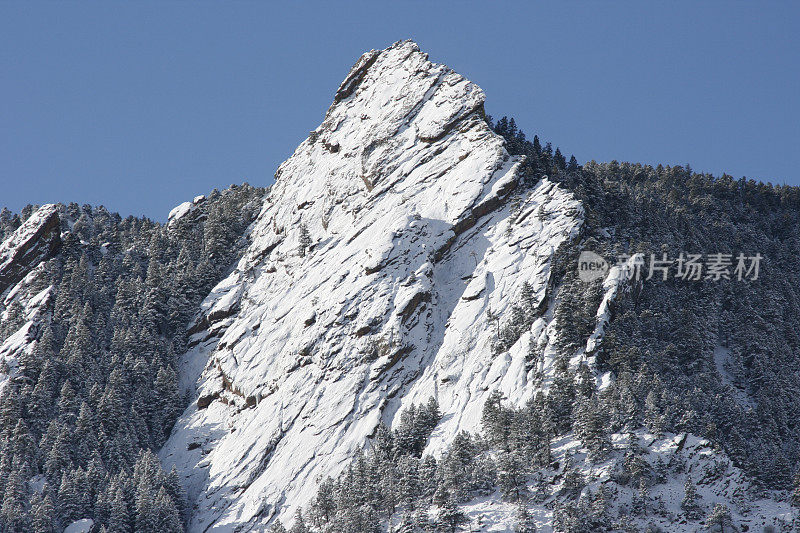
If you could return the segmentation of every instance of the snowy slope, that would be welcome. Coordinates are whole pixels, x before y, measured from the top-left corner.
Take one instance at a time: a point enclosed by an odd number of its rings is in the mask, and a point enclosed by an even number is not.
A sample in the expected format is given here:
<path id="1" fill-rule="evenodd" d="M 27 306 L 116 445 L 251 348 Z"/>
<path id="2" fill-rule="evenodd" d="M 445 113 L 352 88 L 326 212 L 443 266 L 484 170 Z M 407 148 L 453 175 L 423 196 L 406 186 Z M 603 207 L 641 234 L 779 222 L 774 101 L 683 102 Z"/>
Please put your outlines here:
<path id="1" fill-rule="evenodd" d="M 14 332 L 0 342 L 0 358 L 9 368 L 9 374 L 0 373 L 0 391 L 16 373 L 18 365 L 17 360 L 24 350 L 29 353 L 34 349 L 34 342 L 39 333 L 39 328 L 46 312 L 52 303 L 53 287 L 51 286 L 39 292 L 34 294 L 27 290 L 27 285 L 34 280 L 40 271 L 37 269 L 32 272 L 12 290 L 3 303 L 7 310 L 0 315 L 3 319 L 8 312 L 8 305 L 13 301 L 20 302 L 22 309 L 22 325 Z"/>
<path id="2" fill-rule="evenodd" d="M 10 378 L 16 373 L 17 359 L 22 352 L 33 350 L 33 340 L 37 337 L 40 322 L 43 314 L 48 308 L 52 299 L 52 286 L 42 290 L 32 290 L 41 267 L 40 263 L 55 252 L 60 244 L 60 223 L 57 205 L 47 203 L 35 212 L 10 236 L 0 246 L 0 321 L 7 319 L 13 302 L 19 304 L 21 313 L 21 326 L 5 338 L 0 338 L 0 359 L 8 369 L 8 374 L 0 372 L 0 388 L 4 387 Z"/>
<path id="3" fill-rule="evenodd" d="M 602 491 L 609 510 L 605 519 L 606 526 L 626 524 L 636 531 L 660 531 L 675 533 L 692 533 L 709 531 L 704 519 L 716 504 L 726 504 L 739 531 L 792 531 L 790 525 L 796 515 L 788 502 L 777 499 L 753 486 L 742 471 L 733 465 L 724 452 L 713 447 L 710 442 L 691 434 L 667 434 L 659 436 L 641 430 L 633 434 L 645 475 L 650 502 L 643 513 L 634 512 L 635 501 L 641 489 L 635 481 L 626 480 L 625 462 L 630 459 L 631 447 L 629 435 L 611 434 L 613 450 L 600 462 L 588 460 L 578 440 L 571 433 L 553 441 L 553 463 L 560 465 L 560 469 L 542 469 L 527 485 L 530 497 L 526 507 L 539 533 L 554 532 L 554 503 L 574 502 L 578 499 L 591 501 L 592 497 Z M 464 528 L 471 531 L 512 533 L 517 520 L 517 504 L 504 501 L 499 493 L 466 502 L 461 508 L 470 522 Z M 681 506 L 685 491 L 684 484 L 688 478 L 696 485 L 700 517 L 692 520 L 686 518 Z M 572 494 L 565 485 L 566 471 L 576 472 L 586 485 L 578 494 Z M 391 522 L 399 523 L 399 512 Z M 663 479 L 661 472 L 670 472 Z M 437 511 L 433 507 L 431 517 Z"/>
<path id="4" fill-rule="evenodd" d="M 500 315 L 519 300 L 523 282 L 529 282 L 541 302 L 548 287 L 551 257 L 561 243 L 578 235 L 584 210 L 571 195 L 546 179 L 522 193 L 516 193 L 520 161 L 510 156 L 482 118 L 483 91 L 447 67 L 429 62 L 413 42 L 400 42 L 385 50 L 364 54 L 341 85 L 323 122 L 281 167 L 250 236 L 253 243 L 234 271 L 207 299 L 193 337 L 194 346 L 184 358 L 184 381 L 197 384 L 196 401 L 182 416 L 161 455 L 166 467 L 176 464 L 185 477 L 194 508 L 191 531 L 260 531 L 273 518 L 288 519 L 314 495 L 319 477 L 338 474 L 381 421 L 391 424 L 400 408 L 436 396 L 444 416 L 428 447 L 435 454 L 461 429 L 476 430 L 485 396 L 498 387 L 520 403 L 532 395 L 533 380 L 526 374 L 522 358 L 530 335 L 546 335 L 546 315 L 506 353 L 492 356 L 493 327 L 487 321 L 487 309 Z"/>
<path id="5" fill-rule="evenodd" d="M 55 252 L 60 244 L 60 237 L 58 209 L 55 204 L 46 204 L 33 213 L 19 228 L 0 245 L 0 294 L 19 281 L 42 259 Z"/>

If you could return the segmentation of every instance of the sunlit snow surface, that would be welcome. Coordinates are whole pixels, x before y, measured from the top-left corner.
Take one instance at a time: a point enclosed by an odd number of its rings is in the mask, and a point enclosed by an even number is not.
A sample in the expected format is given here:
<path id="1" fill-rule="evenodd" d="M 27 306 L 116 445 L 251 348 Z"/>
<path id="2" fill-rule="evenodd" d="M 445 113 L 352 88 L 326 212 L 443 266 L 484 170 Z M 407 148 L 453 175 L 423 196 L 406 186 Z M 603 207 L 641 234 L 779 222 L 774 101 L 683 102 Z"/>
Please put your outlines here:
<path id="1" fill-rule="evenodd" d="M 70 524 L 64 529 L 64 533 L 89 533 L 94 525 L 93 520 L 87 518 L 75 521 Z"/>
<path id="2" fill-rule="evenodd" d="M 31 352 L 34 347 L 34 340 L 38 335 L 40 320 L 51 302 L 53 291 L 52 287 L 34 292 L 33 286 L 41 273 L 42 266 L 37 264 L 37 260 L 43 259 L 45 252 L 36 244 L 44 227 L 57 211 L 56 204 L 45 204 L 38 209 L 0 245 L 0 276 L 7 275 L 14 265 L 27 260 L 32 264 L 22 269 L 22 273 L 28 272 L 21 280 L 6 289 L 0 296 L 0 320 L 7 320 L 12 303 L 20 303 L 22 323 L 18 329 L 0 341 L 0 359 L 8 365 L 9 374 L 0 373 L 0 391 L 5 386 L 9 378 L 16 374 L 17 360 L 23 351 Z"/>
<path id="3" fill-rule="evenodd" d="M 45 204 L 38 209 L 8 238 L 0 245 L 0 271 L 4 270 L 20 253 L 20 248 L 38 231 L 48 218 L 52 216 L 58 209 L 55 204 Z"/>
<path id="4" fill-rule="evenodd" d="M 200 373 L 198 397 L 220 396 L 205 409 L 190 406 L 161 454 L 168 469 L 174 463 L 187 479 L 195 510 L 192 531 L 258 530 L 275 515 L 287 520 L 314 495 L 319 478 L 339 473 L 381 421 L 391 424 L 400 408 L 436 396 L 444 415 L 427 451 L 437 454 L 460 429 L 476 430 L 485 397 L 497 387 L 520 403 L 534 393 L 523 364 L 527 335 L 508 353 L 492 357 L 486 309 L 501 315 L 519 300 L 523 282 L 528 280 L 541 300 L 550 276 L 550 259 L 560 243 L 577 235 L 584 210 L 572 196 L 547 180 L 540 181 L 513 209 L 501 201 L 518 181 L 519 160 L 509 156 L 502 141 L 481 118 L 483 91 L 446 67 L 432 63 L 410 42 L 365 55 L 342 86 L 324 121 L 279 169 L 276 182 L 251 233 L 252 244 L 235 271 L 204 303 L 204 313 L 219 320 L 210 328 L 223 336 L 199 343 L 185 358 L 189 383 Z M 304 258 L 299 253 L 301 225 L 307 228 L 313 245 Z M 352 95 L 347 92 L 365 72 Z M 206 330 L 194 339 L 211 337 Z"/>
<path id="5" fill-rule="evenodd" d="M 339 474 L 382 422 L 393 426 L 403 408 L 437 398 L 443 415 L 425 451 L 438 456 L 460 430 L 479 431 L 482 407 L 491 391 L 501 390 L 510 403 L 521 404 L 551 384 L 559 332 L 553 320 L 553 301 L 546 300 L 555 250 L 579 236 L 585 211 L 572 194 L 546 179 L 519 188 L 521 160 L 510 156 L 482 117 L 483 91 L 446 67 L 430 63 L 413 42 L 405 42 L 363 55 L 342 84 L 323 122 L 280 168 L 259 217 L 248 233 L 252 244 L 229 277 L 221 282 L 205 301 L 182 366 L 181 384 L 196 400 L 182 416 L 160 455 L 167 469 L 176 464 L 185 481 L 193 511 L 190 531 L 263 531 L 275 518 L 290 523 L 296 510 L 309 504 L 321 479 Z M 647 461 L 680 460 L 679 473 L 651 488 L 651 496 L 665 505 L 636 524 L 657 523 L 669 531 L 695 531 L 702 524 L 682 522 L 679 508 L 686 475 L 692 475 L 707 511 L 717 502 L 727 503 L 736 522 L 758 528 L 791 519 L 789 505 L 749 494 L 744 475 L 728 463 L 724 453 L 692 435 L 650 436 L 640 431 L 637 437 Z M 562 464 L 568 454 L 592 491 L 606 485 L 613 489 L 612 513 L 625 513 L 635 489 L 615 484 L 613 466 L 625 453 L 627 435 L 613 435 L 615 450 L 601 463 L 589 463 L 579 441 L 569 434 L 553 442 L 553 456 Z M 497 326 L 487 316 L 509 317 L 528 281 L 538 302 L 548 302 L 540 316 L 509 350 L 495 355 L 492 345 Z M 573 368 L 585 361 L 591 369 L 616 297 L 628 287 L 627 264 L 612 268 L 604 282 L 593 335 L 571 360 Z M 495 494 L 463 505 L 472 527 L 482 531 L 511 531 L 516 508 Z M 552 528 L 552 506 L 533 502 L 528 506 L 541 531 Z M 564 472 L 542 470 L 549 497 L 558 496 Z M 532 343 L 544 354 L 538 368 L 525 370 L 525 357 Z M 609 374 L 596 376 L 601 389 L 611 383 Z"/>

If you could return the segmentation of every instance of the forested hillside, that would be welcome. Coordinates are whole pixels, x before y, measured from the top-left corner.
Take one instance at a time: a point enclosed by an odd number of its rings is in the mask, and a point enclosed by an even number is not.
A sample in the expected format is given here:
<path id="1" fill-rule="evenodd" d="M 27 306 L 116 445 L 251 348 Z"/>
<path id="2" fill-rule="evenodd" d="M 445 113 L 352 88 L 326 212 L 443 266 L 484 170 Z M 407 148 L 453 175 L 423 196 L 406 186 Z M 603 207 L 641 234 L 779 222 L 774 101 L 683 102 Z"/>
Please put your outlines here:
<path id="1" fill-rule="evenodd" d="M 460 433 L 438 460 L 412 443 L 427 439 L 431 429 L 421 422 L 439 410 L 406 410 L 396 430 L 381 429 L 342 477 L 326 481 L 304 516 L 296 518 L 311 530 L 343 532 L 380 531 L 386 518 L 393 532 L 454 531 L 467 527 L 486 508 L 476 503 L 487 497 L 503 499 L 518 508 L 503 520 L 517 532 L 535 531 L 543 522 L 566 532 L 672 530 L 664 524 L 734 525 L 731 509 L 737 518 L 758 515 L 753 502 L 769 497 L 800 505 L 800 344 L 799 276 L 800 188 L 695 173 L 687 166 L 659 167 L 615 162 L 578 164 L 536 137 L 532 142 L 505 116 L 493 128 L 506 139 L 509 152 L 527 156 L 519 198 L 545 175 L 577 194 L 587 211 L 582 235 L 558 250 L 558 266 L 549 300 L 558 334 L 555 373 L 550 380 L 543 379 L 541 346 L 531 345 L 526 363 L 546 391 L 519 408 L 497 391 L 485 404 L 480 434 Z M 611 260 L 640 254 L 672 257 L 671 276 L 665 281 L 658 278 L 634 280 L 616 295 L 602 343 L 595 353 L 585 353 L 603 294 L 602 279 L 589 284 L 578 279 L 577 260 L 581 250 L 591 250 Z M 680 253 L 759 253 L 764 256 L 757 280 L 719 279 L 681 280 L 674 275 Z M 510 348 L 541 314 L 523 290 L 511 312 L 497 318 L 496 355 Z M 770 508 L 762 525 L 793 526 Z M 689 454 L 684 451 L 689 434 L 703 438 Z M 697 493 L 697 483 L 713 494 L 704 501 Z M 588 367 L 581 353 L 593 356 L 594 372 Z M 606 383 L 595 379 L 595 373 L 612 378 Z"/>
<path id="2" fill-rule="evenodd" d="M 635 382 L 646 382 L 651 412 L 660 414 L 657 420 L 643 416 L 639 422 L 668 431 L 691 431 L 721 445 L 737 463 L 772 488 L 789 488 L 800 461 L 800 334 L 800 284 L 800 188 L 767 184 L 752 180 L 696 173 L 688 166 L 667 167 L 613 162 L 601 164 L 593 161 L 574 171 L 517 133 L 509 143 L 511 150 L 528 155 L 534 172 L 548 170 L 556 180 L 573 190 L 587 209 L 587 231 L 577 248 L 593 250 L 610 259 L 637 253 L 664 255 L 676 262 L 681 253 L 763 255 L 757 280 L 719 279 L 683 280 L 670 276 L 666 282 L 657 279 L 643 281 L 621 296 L 598 357 L 599 369 L 613 371 L 620 395 Z M 580 331 L 580 314 L 565 313 L 564 329 Z M 638 412 L 645 415 L 647 396 L 637 397 Z M 566 273 L 565 285 L 569 286 L 573 273 Z M 508 139 L 512 132 L 498 128 Z"/>
<path id="3" fill-rule="evenodd" d="M 155 455 L 187 401 L 178 387 L 177 356 L 186 350 L 187 330 L 200 302 L 230 266 L 246 243 L 243 233 L 259 211 L 264 190 L 244 184 L 197 199 L 193 211 L 165 225 L 142 218 L 123 218 L 100 207 L 72 204 L 58 207 L 63 242 L 56 255 L 39 264 L 12 292 L 3 294 L 0 334 L 5 378 L 0 405 L 0 485 L 3 496 L 0 518 L 1 531 L 57 532 L 76 519 L 91 518 L 99 531 L 183 531 L 187 511 L 185 497 L 176 473 L 163 471 Z M 12 235 L 37 208 L 29 206 L 17 217 L 5 210 L 0 217 L 4 236 Z M 17 345 L 6 341 L 29 322 L 35 343 Z"/>

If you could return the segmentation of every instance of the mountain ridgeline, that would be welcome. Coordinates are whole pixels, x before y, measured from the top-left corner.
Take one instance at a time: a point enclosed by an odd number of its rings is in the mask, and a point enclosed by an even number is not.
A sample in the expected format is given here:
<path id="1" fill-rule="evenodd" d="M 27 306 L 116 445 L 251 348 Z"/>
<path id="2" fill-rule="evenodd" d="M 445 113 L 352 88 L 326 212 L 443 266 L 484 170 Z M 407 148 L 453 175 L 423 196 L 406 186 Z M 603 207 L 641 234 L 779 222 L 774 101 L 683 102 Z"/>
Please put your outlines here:
<path id="1" fill-rule="evenodd" d="M 179 389 L 177 355 L 186 350 L 187 328 L 200 302 L 224 273 L 242 246 L 242 234 L 256 215 L 265 190 L 245 185 L 209 195 L 191 216 L 166 225 L 131 217 L 123 219 L 101 207 L 70 205 L 44 206 L 56 215 L 62 237 L 57 253 L 42 259 L 13 290 L 4 293 L 1 338 L 3 342 L 2 442 L 0 487 L 3 491 L 2 531 L 59 531 L 75 520 L 87 518 L 110 531 L 182 531 L 188 509 L 177 473 L 164 473 L 155 453 L 163 444 L 186 401 Z M 18 217 L 3 211 L 3 233 L 36 238 L 35 232 L 25 232 L 24 222 L 35 216 L 36 208 L 28 207 Z"/>
<path id="2" fill-rule="evenodd" d="M 680 253 L 762 254 L 761 271 L 757 280 L 718 279 L 646 281 L 621 294 L 598 355 L 598 369 L 612 371 L 616 379 L 612 388 L 628 388 L 635 382 L 647 382 L 646 391 L 665 398 L 655 406 L 661 420 L 639 420 L 673 432 L 689 431 L 714 441 L 754 477 L 775 488 L 789 489 L 800 461 L 800 404 L 796 400 L 800 385 L 800 310 L 798 306 L 800 270 L 800 187 L 776 186 L 745 179 L 694 173 L 689 166 L 655 167 L 640 164 L 591 162 L 572 172 L 562 159 L 524 140 L 524 135 L 506 128 L 502 120 L 496 130 L 508 139 L 510 152 L 528 155 L 532 171 L 545 171 L 576 194 L 588 212 L 583 235 L 564 256 L 586 248 L 608 258 L 643 253 L 677 259 Z M 566 292 L 562 302 L 581 301 L 592 295 L 585 285 L 575 287 L 576 261 L 570 256 L 562 285 Z M 580 306 L 563 314 L 564 329 L 587 332 L 580 324 L 595 317 L 581 317 Z M 638 397 L 639 408 L 643 414 L 647 397 Z M 587 309 L 597 308 L 597 302 L 589 301 Z"/>
<path id="3" fill-rule="evenodd" d="M 800 481 L 800 188 L 694 173 L 690 167 L 589 162 L 584 165 L 519 130 L 513 119 L 486 116 L 482 90 L 406 41 L 362 56 L 342 83 L 324 120 L 281 166 L 268 190 L 244 184 L 196 198 L 174 209 L 166 224 L 110 213 L 102 207 L 67 205 L 28 206 L 19 214 L 0 212 L 0 532 L 54 532 L 82 525 L 93 532 L 268 531 L 314 532 L 607 531 L 789 530 L 799 525 Z M 730 254 L 732 275 L 683 279 L 675 275 L 681 254 Z M 580 254 L 589 250 L 610 262 L 603 275 L 586 281 L 577 269 Z M 738 254 L 761 257 L 759 274 L 739 280 L 733 271 Z M 668 278 L 646 275 L 651 258 L 670 258 Z M 643 276 L 627 276 L 636 257 L 644 258 Z"/>

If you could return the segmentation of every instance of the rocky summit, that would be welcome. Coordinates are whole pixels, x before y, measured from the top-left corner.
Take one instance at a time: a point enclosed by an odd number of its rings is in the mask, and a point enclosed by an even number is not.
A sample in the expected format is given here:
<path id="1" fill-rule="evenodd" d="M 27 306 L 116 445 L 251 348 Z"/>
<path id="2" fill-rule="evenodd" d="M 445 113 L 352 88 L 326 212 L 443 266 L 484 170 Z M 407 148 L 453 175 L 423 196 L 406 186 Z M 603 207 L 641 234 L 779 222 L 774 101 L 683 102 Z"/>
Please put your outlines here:
<path id="1" fill-rule="evenodd" d="M 512 157 L 484 119 L 482 90 L 449 68 L 430 62 L 413 42 L 404 42 L 362 56 L 340 86 L 323 122 L 280 168 L 251 234 L 252 243 L 234 270 L 203 303 L 206 330 L 194 334 L 196 346 L 187 354 L 185 368 L 200 368 L 198 401 L 187 410 L 161 454 L 167 465 L 175 464 L 186 475 L 199 508 L 193 522 L 198 529 L 264 525 L 273 518 L 291 519 L 297 509 L 309 504 L 319 477 L 339 474 L 382 422 L 390 424 L 402 407 L 437 397 L 444 419 L 429 444 L 430 451 L 439 450 L 461 430 L 477 430 L 487 395 L 496 388 L 524 403 L 534 393 L 523 359 L 529 336 L 500 358 L 490 357 L 492 329 L 487 323 L 487 309 L 501 314 L 512 306 L 526 280 L 532 284 L 537 305 L 545 299 L 554 250 L 580 231 L 583 211 L 571 194 L 545 179 L 530 190 L 513 210 L 505 200 L 521 181 L 520 157 Z M 530 335 L 545 338 L 549 319 L 543 315 Z M 189 443 L 201 444 L 186 454 Z"/>

